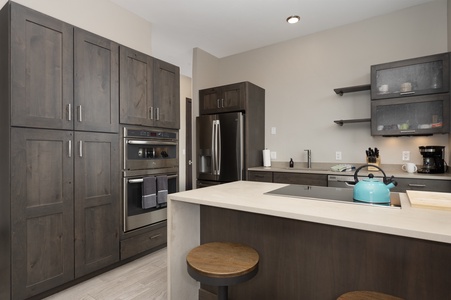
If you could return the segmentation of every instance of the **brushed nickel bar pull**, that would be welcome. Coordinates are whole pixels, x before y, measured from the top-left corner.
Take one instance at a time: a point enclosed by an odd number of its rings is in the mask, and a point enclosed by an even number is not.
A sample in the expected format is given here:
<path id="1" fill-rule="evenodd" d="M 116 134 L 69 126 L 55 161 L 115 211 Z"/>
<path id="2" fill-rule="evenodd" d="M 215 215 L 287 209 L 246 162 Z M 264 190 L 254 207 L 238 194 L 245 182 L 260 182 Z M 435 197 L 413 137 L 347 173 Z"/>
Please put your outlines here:
<path id="1" fill-rule="evenodd" d="M 402 130 L 399 132 L 404 133 L 414 133 L 417 131 L 413 130 Z"/>
<path id="2" fill-rule="evenodd" d="M 148 239 L 152 239 L 150 240 L 161 237 L 161 234 L 157 234 L 157 235 L 152 236 Z"/>
<path id="3" fill-rule="evenodd" d="M 143 178 L 137 178 L 135 179 L 130 179 L 129 178 L 128 183 L 141 183 L 143 182 Z M 177 175 L 169 175 L 167 176 L 168 178 L 169 179 L 177 178 Z M 156 175 L 148 175 L 151 176 L 158 176 Z"/>
<path id="4" fill-rule="evenodd" d="M 82 107 L 80 104 L 78 107 L 78 121 L 81 122 L 82 122 Z"/>
<path id="5" fill-rule="evenodd" d="M 410 91 L 408 92 L 400 92 L 400 95 L 406 95 L 415 94 L 415 92 L 414 91 Z"/>
<path id="6" fill-rule="evenodd" d="M 150 114 L 150 119 L 153 120 L 153 106 L 151 106 L 150 109 L 149 116 Z"/>
<path id="7" fill-rule="evenodd" d="M 424 184 L 417 184 L 409 183 L 408 185 L 411 187 L 426 187 L 426 185 Z"/>
<path id="8" fill-rule="evenodd" d="M 70 139 L 68 142 L 68 155 L 70 159 L 72 156 L 72 144 Z"/>
<path id="9" fill-rule="evenodd" d="M 157 121 L 160 120 L 160 110 L 158 106 L 156 109 L 156 119 Z"/>
<path id="10" fill-rule="evenodd" d="M 80 139 L 79 148 L 79 156 L 80 158 L 83 157 L 83 143 Z"/>
<path id="11" fill-rule="evenodd" d="M 224 99 L 221 99 L 221 108 L 224 108 Z"/>
<path id="12" fill-rule="evenodd" d="M 71 119 L 72 111 L 70 102 L 67 106 L 68 121 L 71 121 L 72 117 Z"/>
<path id="13" fill-rule="evenodd" d="M 220 108 L 220 99 L 217 99 L 217 108 Z"/>

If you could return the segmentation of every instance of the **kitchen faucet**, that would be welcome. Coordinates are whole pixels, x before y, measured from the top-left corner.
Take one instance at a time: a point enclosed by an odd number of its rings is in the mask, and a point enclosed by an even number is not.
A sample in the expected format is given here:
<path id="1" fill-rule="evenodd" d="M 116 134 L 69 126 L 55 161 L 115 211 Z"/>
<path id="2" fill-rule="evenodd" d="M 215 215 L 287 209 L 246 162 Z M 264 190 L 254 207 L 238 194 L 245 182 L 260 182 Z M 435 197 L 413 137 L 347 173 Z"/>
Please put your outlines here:
<path id="1" fill-rule="evenodd" d="M 303 151 L 307 151 L 307 167 L 310 168 L 311 168 L 311 151 L 310 149 L 307 149 Z"/>

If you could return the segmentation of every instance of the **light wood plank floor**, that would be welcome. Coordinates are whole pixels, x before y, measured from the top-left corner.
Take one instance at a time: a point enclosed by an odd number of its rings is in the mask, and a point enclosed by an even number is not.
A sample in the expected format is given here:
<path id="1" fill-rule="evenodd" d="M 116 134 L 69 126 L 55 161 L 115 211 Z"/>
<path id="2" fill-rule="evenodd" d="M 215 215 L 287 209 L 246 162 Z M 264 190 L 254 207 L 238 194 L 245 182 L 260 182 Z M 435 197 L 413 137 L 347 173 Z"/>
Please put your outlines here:
<path id="1" fill-rule="evenodd" d="M 164 248 L 155 252 L 112 270 L 72 287 L 44 299 L 47 300 L 129 300 L 139 300 L 143 299 L 150 300 L 163 300 L 167 299 L 167 249 Z"/>

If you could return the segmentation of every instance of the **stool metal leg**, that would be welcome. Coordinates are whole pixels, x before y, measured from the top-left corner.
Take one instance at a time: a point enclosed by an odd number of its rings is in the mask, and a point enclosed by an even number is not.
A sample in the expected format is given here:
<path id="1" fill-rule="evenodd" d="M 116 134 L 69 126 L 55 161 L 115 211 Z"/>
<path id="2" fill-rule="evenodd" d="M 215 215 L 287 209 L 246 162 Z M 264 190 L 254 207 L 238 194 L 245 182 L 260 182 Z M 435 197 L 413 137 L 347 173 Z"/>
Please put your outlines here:
<path id="1" fill-rule="evenodd" d="M 228 300 L 228 286 L 219 286 L 218 289 L 218 300 Z"/>

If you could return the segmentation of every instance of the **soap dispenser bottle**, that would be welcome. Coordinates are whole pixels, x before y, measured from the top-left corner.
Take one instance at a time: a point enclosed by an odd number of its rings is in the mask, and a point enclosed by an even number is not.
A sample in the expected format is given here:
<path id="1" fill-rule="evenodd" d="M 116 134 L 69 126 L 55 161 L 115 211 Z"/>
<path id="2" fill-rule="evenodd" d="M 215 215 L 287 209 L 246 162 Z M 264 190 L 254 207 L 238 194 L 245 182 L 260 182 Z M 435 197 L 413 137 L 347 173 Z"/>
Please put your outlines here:
<path id="1" fill-rule="evenodd" d="M 293 158 L 290 158 L 289 167 L 292 168 L 294 167 L 294 163 L 292 159 Z"/>

